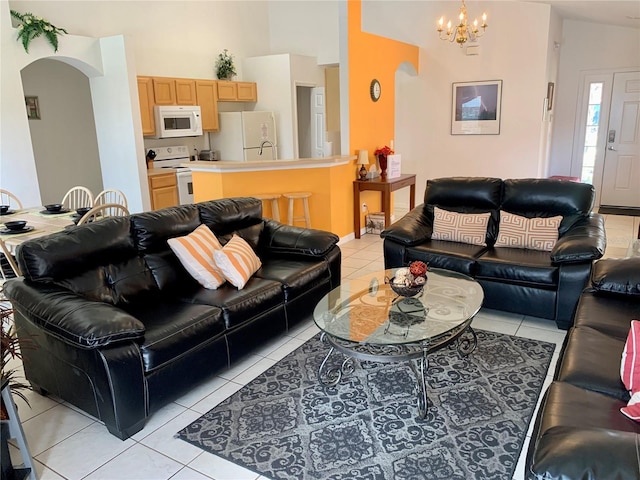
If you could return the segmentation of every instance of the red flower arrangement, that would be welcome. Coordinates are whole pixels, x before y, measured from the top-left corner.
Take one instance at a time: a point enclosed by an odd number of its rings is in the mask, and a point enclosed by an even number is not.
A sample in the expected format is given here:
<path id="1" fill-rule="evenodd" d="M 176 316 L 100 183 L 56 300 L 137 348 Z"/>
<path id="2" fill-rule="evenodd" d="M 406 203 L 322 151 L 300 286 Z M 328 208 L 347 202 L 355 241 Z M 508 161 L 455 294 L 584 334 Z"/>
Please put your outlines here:
<path id="1" fill-rule="evenodd" d="M 394 154 L 394 150 L 389 147 L 385 145 L 384 147 L 376 149 L 374 152 L 374 156 L 382 155 L 386 156 Z"/>

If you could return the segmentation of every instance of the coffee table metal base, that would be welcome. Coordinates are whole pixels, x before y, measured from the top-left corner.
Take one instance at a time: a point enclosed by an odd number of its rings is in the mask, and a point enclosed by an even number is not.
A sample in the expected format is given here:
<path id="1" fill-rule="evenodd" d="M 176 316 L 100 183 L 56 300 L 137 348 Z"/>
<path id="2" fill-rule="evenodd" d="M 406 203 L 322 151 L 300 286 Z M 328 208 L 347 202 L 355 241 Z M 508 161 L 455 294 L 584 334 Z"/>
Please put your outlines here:
<path id="1" fill-rule="evenodd" d="M 428 353 L 439 349 L 456 341 L 459 354 L 466 356 L 474 351 L 477 345 L 477 338 L 476 334 L 469 324 L 456 335 L 450 336 L 440 341 L 389 345 L 372 345 L 346 341 L 333 336 L 325 332 L 321 333 L 321 340 L 329 346 L 329 350 L 318 370 L 318 378 L 321 384 L 328 387 L 336 386 L 344 375 L 352 374 L 355 370 L 355 360 L 361 360 L 387 363 L 408 362 L 416 378 L 416 394 L 418 402 L 418 416 L 422 421 L 426 418 L 428 407 L 428 398 L 426 377 L 428 368 Z M 332 366 L 329 362 L 330 357 L 337 351 L 343 355 L 344 359 L 339 366 Z"/>

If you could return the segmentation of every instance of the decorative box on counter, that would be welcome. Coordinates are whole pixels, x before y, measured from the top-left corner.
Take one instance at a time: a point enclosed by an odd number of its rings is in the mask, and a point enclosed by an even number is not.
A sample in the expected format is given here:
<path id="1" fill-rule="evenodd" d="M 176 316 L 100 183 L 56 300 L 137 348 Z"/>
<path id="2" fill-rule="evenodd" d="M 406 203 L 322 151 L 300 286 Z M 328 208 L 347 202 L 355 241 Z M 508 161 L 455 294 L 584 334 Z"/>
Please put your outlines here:
<path id="1" fill-rule="evenodd" d="M 392 155 L 388 155 L 387 158 L 388 163 L 387 166 L 387 179 L 391 179 L 400 177 L 401 173 L 401 154 L 394 154 Z"/>

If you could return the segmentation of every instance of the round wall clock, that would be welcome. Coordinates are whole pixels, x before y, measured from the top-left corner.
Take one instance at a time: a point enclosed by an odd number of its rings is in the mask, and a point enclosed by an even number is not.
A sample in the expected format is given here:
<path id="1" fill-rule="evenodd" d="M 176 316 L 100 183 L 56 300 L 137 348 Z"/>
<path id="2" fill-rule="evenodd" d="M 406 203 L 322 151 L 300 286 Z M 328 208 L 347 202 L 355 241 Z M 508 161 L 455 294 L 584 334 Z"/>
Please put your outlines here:
<path id="1" fill-rule="evenodd" d="M 370 95 L 371 99 L 375 102 L 378 101 L 381 95 L 381 87 L 380 83 L 377 79 L 373 79 L 371 82 L 370 87 Z"/>

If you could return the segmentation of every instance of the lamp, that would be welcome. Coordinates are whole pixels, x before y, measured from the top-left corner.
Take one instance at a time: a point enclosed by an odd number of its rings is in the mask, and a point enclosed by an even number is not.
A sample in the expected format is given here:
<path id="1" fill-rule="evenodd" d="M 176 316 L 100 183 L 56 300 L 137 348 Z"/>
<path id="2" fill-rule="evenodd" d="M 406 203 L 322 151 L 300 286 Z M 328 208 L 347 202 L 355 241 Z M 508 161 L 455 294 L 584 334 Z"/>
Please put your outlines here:
<path id="1" fill-rule="evenodd" d="M 368 150 L 360 150 L 359 153 L 358 157 L 357 164 L 362 166 L 360 167 L 359 174 L 360 180 L 365 180 L 367 175 L 367 170 L 364 166 L 369 164 L 368 155 Z"/>
<path id="2" fill-rule="evenodd" d="M 478 25 L 477 19 L 474 20 L 472 25 L 468 25 L 468 20 L 466 6 L 464 0 L 462 0 L 462 5 L 458 17 L 458 23 L 454 28 L 449 20 L 446 25 L 446 33 L 444 30 L 444 17 L 439 18 L 437 31 L 441 40 L 447 40 L 451 42 L 455 41 L 461 47 L 468 41 L 475 41 L 484 34 L 487 26 L 486 20 L 487 16 L 484 12 L 482 16 L 482 24 Z"/>

